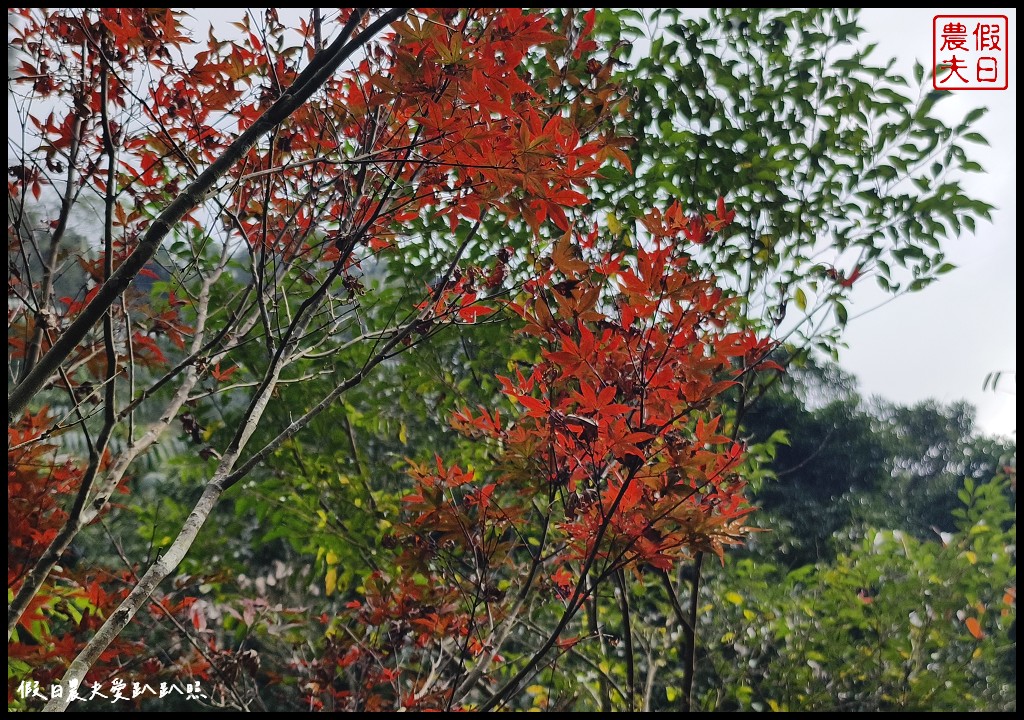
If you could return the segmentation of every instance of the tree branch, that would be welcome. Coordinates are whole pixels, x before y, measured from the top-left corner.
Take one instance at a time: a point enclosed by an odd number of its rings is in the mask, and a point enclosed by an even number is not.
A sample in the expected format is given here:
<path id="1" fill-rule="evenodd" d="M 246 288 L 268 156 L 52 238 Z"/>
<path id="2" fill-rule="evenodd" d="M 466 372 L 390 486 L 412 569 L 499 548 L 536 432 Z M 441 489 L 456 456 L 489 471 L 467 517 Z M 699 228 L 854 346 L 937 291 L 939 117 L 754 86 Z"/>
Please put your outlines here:
<path id="1" fill-rule="evenodd" d="M 285 94 L 250 127 L 246 130 L 172 202 L 151 224 L 137 247 L 101 287 L 93 299 L 9 395 L 8 406 L 9 423 L 23 411 L 28 403 L 58 367 L 82 341 L 116 299 L 128 288 L 134 278 L 152 258 L 173 226 L 215 190 L 215 185 L 255 144 L 260 138 L 282 122 L 310 98 L 331 76 L 343 62 L 385 27 L 406 13 L 407 8 L 392 8 L 384 13 L 353 39 L 347 39 L 362 15 L 362 10 L 356 10 L 340 36 L 327 50 L 317 54 Z"/>

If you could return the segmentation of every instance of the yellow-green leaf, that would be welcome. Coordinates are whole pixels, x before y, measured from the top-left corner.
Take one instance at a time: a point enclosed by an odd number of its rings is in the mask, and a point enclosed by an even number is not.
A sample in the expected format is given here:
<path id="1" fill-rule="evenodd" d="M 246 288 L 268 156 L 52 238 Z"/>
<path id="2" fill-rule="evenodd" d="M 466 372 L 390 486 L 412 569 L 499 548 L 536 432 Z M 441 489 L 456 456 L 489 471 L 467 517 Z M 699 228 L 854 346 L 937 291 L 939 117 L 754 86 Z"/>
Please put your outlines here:
<path id="1" fill-rule="evenodd" d="M 725 594 L 725 599 L 735 605 L 741 605 L 744 599 L 742 595 L 734 591 L 731 591 Z"/>
<path id="2" fill-rule="evenodd" d="M 807 306 L 807 298 L 805 292 L 801 288 L 797 288 L 795 292 L 795 301 L 798 307 L 801 311 L 805 311 Z"/>
<path id="3" fill-rule="evenodd" d="M 606 219 L 609 230 L 613 236 L 617 236 L 623 231 L 623 226 L 614 214 L 609 211 L 606 215 Z"/>
<path id="4" fill-rule="evenodd" d="M 325 579 L 325 590 L 328 597 L 334 593 L 337 583 L 337 568 L 333 566 L 328 568 Z"/>

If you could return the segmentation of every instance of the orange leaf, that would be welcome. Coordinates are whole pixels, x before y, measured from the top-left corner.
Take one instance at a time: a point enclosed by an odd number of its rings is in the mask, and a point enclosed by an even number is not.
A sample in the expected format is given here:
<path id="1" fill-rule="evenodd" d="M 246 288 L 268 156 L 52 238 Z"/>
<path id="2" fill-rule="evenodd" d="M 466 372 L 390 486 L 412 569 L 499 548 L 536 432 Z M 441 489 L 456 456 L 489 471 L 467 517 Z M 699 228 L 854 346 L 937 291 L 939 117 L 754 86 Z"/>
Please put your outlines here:
<path id="1" fill-rule="evenodd" d="M 862 269 L 859 264 L 852 272 L 849 277 L 841 280 L 839 284 L 844 287 L 851 287 L 854 283 L 862 274 Z"/>
<path id="2" fill-rule="evenodd" d="M 587 263 L 577 257 L 571 238 L 571 232 L 566 232 L 556 243 L 551 254 L 551 258 L 554 265 L 561 272 L 568 277 L 574 277 L 580 273 L 584 272 L 590 267 Z"/>
<path id="3" fill-rule="evenodd" d="M 477 305 L 470 305 L 460 309 L 458 312 L 459 317 L 463 322 L 472 323 L 479 317 L 488 315 L 494 312 L 493 308 Z"/>
<path id="4" fill-rule="evenodd" d="M 970 633 L 975 639 L 980 640 L 984 638 L 985 634 L 980 625 L 979 621 L 973 617 L 969 617 L 965 622 L 966 627 Z"/>
<path id="5" fill-rule="evenodd" d="M 582 639 L 580 636 L 569 637 L 571 638 L 560 639 L 557 641 L 557 645 L 560 649 L 567 650 L 571 648 L 576 644 Z"/>
<path id="6" fill-rule="evenodd" d="M 210 373 L 213 378 L 219 382 L 227 381 L 238 369 L 238 365 L 223 371 L 220 370 L 220 364 L 218 363 L 211 369 Z"/>

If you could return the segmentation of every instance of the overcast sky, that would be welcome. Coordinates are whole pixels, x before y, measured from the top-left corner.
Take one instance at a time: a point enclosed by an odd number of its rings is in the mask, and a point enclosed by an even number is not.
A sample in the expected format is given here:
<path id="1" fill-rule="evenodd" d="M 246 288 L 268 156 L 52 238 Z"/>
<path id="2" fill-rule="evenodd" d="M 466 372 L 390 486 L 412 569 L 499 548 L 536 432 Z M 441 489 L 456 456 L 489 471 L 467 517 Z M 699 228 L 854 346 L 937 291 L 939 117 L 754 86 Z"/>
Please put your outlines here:
<path id="1" fill-rule="evenodd" d="M 989 139 L 991 146 L 970 145 L 971 156 L 987 170 L 970 178 L 964 185 L 968 193 L 996 206 L 992 223 L 979 223 L 976 235 L 966 234 L 943 248 L 957 269 L 919 293 L 902 297 L 879 309 L 851 321 L 844 339 L 850 347 L 840 352 L 841 365 L 858 376 L 864 395 L 878 394 L 892 401 L 911 403 L 931 397 L 948 402 L 965 399 L 978 407 L 978 422 L 986 432 L 1012 435 L 1016 428 L 1015 373 L 1002 378 L 996 392 L 981 390 L 987 373 L 998 371 L 1016 373 L 1016 358 L 1016 12 L 1012 9 L 863 9 L 861 21 L 870 42 L 879 42 L 875 57 L 898 57 L 897 69 L 909 77 L 915 58 L 929 68 L 932 55 L 932 18 L 937 14 L 1001 14 L 1009 17 L 1009 89 L 1002 91 L 958 91 L 938 104 L 938 112 L 946 122 L 959 121 L 968 110 L 983 104 L 990 110 L 980 121 L 976 128 Z M 855 295 L 850 310 L 851 318 L 882 300 L 881 292 L 866 283 Z"/>

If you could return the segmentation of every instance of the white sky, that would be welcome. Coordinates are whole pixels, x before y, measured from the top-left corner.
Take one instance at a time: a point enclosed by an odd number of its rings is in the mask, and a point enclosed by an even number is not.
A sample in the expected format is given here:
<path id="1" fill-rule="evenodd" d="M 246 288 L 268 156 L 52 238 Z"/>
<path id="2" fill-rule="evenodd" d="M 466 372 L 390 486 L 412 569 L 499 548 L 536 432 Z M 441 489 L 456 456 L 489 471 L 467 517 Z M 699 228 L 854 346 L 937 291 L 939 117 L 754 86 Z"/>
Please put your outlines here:
<path id="1" fill-rule="evenodd" d="M 868 42 L 879 42 L 874 60 L 897 56 L 899 62 L 895 69 L 910 77 L 915 58 L 928 68 L 932 57 L 932 20 L 935 14 L 1001 14 L 1009 17 L 1009 89 L 1002 91 L 958 91 L 938 103 L 938 113 L 947 122 L 961 120 L 966 111 L 983 104 L 990 110 L 975 126 L 992 144 L 988 147 L 967 143 L 968 154 L 984 166 L 986 173 L 973 175 L 964 185 L 967 193 L 996 206 L 992 224 L 980 222 L 975 235 L 966 234 L 946 244 L 943 251 L 958 268 L 919 293 L 905 296 L 859 318 L 851 319 L 844 338 L 849 348 L 840 352 L 841 365 L 859 378 L 863 395 L 879 395 L 894 402 L 911 403 L 931 398 L 946 402 L 966 399 L 978 408 L 978 422 L 983 431 L 1005 435 L 1016 434 L 1015 375 L 1003 376 L 996 392 L 981 389 L 988 372 L 1016 372 L 1016 11 L 1012 9 L 960 8 L 946 9 L 864 9 L 860 17 Z M 882 293 L 865 282 L 849 305 L 851 318 L 878 303 Z"/>

